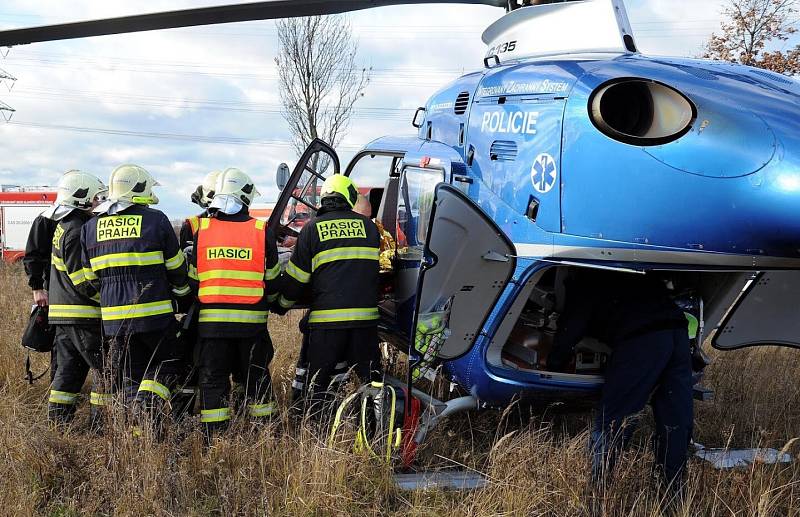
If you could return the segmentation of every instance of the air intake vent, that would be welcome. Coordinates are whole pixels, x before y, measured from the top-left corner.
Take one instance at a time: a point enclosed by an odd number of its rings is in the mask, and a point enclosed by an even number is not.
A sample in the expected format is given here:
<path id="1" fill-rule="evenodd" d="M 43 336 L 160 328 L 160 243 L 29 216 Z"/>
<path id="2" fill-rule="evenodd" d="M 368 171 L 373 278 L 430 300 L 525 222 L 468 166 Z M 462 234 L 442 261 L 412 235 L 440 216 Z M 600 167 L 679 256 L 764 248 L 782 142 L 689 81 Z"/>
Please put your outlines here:
<path id="1" fill-rule="evenodd" d="M 599 130 L 614 140 L 635 146 L 652 146 L 663 145 L 678 139 L 690 131 L 697 114 L 696 107 L 684 94 L 667 85 L 644 79 L 623 79 L 601 85 L 592 95 L 589 102 L 589 114 L 592 121 Z"/>
<path id="2" fill-rule="evenodd" d="M 793 81 L 779 74 L 765 71 L 761 70 L 751 70 L 751 73 L 771 80 L 777 82 L 784 84 L 792 84 Z"/>
<path id="3" fill-rule="evenodd" d="M 700 79 L 705 80 L 714 81 L 718 80 L 718 76 L 704 69 L 698 67 L 686 65 L 681 65 L 679 64 L 674 66 L 679 69 Z"/>
<path id="4" fill-rule="evenodd" d="M 463 115 L 467 110 L 469 106 L 470 94 L 467 92 L 461 92 L 457 97 L 454 107 L 454 111 L 456 115 Z"/>
<path id="5" fill-rule="evenodd" d="M 490 158 L 494 161 L 515 161 L 518 152 L 516 143 L 512 141 L 496 141 L 492 143 L 490 150 Z"/>

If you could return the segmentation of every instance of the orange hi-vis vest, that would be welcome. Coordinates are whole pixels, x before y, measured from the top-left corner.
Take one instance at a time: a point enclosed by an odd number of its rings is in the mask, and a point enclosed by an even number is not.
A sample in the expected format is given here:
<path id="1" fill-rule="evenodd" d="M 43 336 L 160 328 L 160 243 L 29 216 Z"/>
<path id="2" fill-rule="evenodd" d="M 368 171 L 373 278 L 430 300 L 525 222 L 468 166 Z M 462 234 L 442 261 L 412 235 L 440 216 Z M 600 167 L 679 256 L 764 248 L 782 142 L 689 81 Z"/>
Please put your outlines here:
<path id="1" fill-rule="evenodd" d="M 265 222 L 253 219 L 243 222 L 223 221 L 211 218 L 202 218 L 197 236 L 197 270 L 199 281 L 199 301 L 204 304 L 224 304 L 247 305 L 258 303 L 264 297 L 265 287 L 265 264 L 266 230 Z"/>

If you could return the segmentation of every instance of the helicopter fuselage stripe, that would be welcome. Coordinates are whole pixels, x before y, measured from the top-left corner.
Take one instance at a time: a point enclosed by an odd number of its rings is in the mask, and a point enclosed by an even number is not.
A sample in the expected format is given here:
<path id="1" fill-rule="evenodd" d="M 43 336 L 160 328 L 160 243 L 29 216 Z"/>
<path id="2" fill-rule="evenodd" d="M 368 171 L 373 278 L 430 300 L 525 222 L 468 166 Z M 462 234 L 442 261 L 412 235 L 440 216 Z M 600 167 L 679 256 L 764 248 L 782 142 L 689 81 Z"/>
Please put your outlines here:
<path id="1" fill-rule="evenodd" d="M 714 252 L 666 250 L 624 248 L 571 246 L 539 244 L 515 243 L 518 257 L 575 259 L 620 262 L 650 263 L 657 264 L 677 264 L 732 267 L 740 267 L 749 269 L 761 267 L 774 268 L 800 269 L 800 258 L 726 254 Z"/>

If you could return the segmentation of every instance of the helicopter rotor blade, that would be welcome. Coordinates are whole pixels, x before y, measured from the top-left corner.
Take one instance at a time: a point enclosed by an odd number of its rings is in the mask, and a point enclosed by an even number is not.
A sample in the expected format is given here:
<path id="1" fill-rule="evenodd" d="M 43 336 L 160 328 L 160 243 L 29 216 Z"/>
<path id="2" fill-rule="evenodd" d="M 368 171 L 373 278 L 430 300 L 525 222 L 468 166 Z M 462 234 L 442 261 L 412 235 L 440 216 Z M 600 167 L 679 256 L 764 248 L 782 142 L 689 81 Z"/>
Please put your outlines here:
<path id="1" fill-rule="evenodd" d="M 7 47 L 38 42 L 80 38 L 95 36 L 204 25 L 295 17 L 335 14 L 384 6 L 411 4 L 452 3 L 489 5 L 499 7 L 508 6 L 508 0 L 293 0 L 277 0 L 199 8 L 110 18 L 0 31 L 0 47 Z"/>

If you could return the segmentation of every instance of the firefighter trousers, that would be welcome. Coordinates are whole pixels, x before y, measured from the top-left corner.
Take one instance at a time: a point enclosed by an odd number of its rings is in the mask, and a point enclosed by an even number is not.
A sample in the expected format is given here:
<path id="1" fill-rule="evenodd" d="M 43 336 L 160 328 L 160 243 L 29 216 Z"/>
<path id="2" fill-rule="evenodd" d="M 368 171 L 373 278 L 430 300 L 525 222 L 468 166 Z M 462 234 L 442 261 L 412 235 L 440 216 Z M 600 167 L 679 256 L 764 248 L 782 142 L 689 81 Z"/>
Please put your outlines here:
<path id="1" fill-rule="evenodd" d="M 177 335 L 177 323 L 171 324 L 167 327 L 158 331 L 139 333 L 130 333 L 109 338 L 113 380 L 115 389 L 122 392 L 126 403 L 135 402 L 137 407 L 160 422 L 161 414 L 172 396 L 171 390 L 181 372 L 181 361 Z"/>
<path id="2" fill-rule="evenodd" d="M 110 400 L 110 383 L 105 374 L 104 361 L 104 353 L 99 323 L 94 326 L 72 325 L 56 325 L 54 351 L 59 365 L 52 380 L 48 406 L 48 419 L 62 424 L 72 420 L 81 389 L 89 372 L 92 373 L 92 387 L 90 398 L 92 420 L 99 419 L 101 406 L 107 405 Z"/>
<path id="3" fill-rule="evenodd" d="M 319 418 L 326 413 L 341 384 L 345 380 L 348 371 L 353 371 L 363 383 L 380 380 L 382 376 L 382 369 L 377 326 L 354 328 L 310 328 L 305 353 L 300 353 L 305 359 L 305 372 L 296 376 L 295 382 L 302 383 L 301 389 L 308 394 L 304 397 L 311 418 Z M 299 371 L 304 370 L 298 365 Z"/>
<path id="4" fill-rule="evenodd" d="M 255 422 L 262 422 L 270 419 L 276 415 L 278 409 L 273 396 L 269 366 L 274 354 L 273 346 L 269 335 L 266 331 L 249 337 L 226 338 L 222 337 L 203 337 L 199 339 L 199 379 L 201 410 L 201 421 L 205 426 L 207 431 L 217 431 L 227 427 L 231 418 L 230 398 L 231 386 L 231 375 L 236 372 L 241 376 L 248 415 Z"/>
<path id="5" fill-rule="evenodd" d="M 661 330 L 621 341 L 615 345 L 605 373 L 606 379 L 595 419 L 592 435 L 592 476 L 595 483 L 602 486 L 609 480 L 609 471 L 613 468 L 620 449 L 632 435 L 636 423 L 635 418 L 645 407 L 649 399 L 653 409 L 656 429 L 654 439 L 655 467 L 658 478 L 675 490 L 680 489 L 687 461 L 687 452 L 693 425 L 692 371 L 690 349 L 687 331 L 683 329 Z"/>

